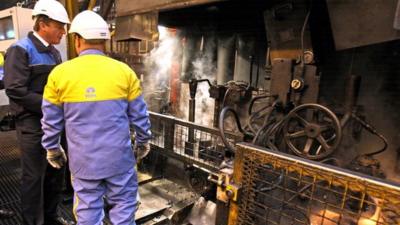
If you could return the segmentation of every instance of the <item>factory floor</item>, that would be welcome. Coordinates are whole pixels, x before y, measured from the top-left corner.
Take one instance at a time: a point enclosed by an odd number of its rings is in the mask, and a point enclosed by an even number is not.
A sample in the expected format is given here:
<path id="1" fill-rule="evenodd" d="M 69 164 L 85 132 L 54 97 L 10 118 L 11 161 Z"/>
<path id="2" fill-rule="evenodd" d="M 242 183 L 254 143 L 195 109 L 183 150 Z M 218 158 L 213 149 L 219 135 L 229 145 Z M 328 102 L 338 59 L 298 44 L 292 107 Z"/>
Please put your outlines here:
<path id="1" fill-rule="evenodd" d="M 198 197 L 197 195 L 183 187 L 167 179 L 156 179 L 146 174 L 139 173 L 139 181 L 140 185 L 139 190 L 141 201 L 140 207 L 136 214 L 136 218 L 137 224 L 178 224 L 171 221 L 181 221 Z M 21 224 L 19 187 L 19 182 L 21 171 L 19 160 L 19 153 L 15 131 L 8 132 L 0 132 L 0 209 L 7 209 L 15 211 L 15 215 L 9 218 L 0 218 L 0 225 L 17 225 Z M 72 209 L 72 203 L 64 204 L 59 205 L 59 214 L 68 220 L 73 220 Z M 106 225 L 111 224 L 106 216 L 104 223 Z"/>

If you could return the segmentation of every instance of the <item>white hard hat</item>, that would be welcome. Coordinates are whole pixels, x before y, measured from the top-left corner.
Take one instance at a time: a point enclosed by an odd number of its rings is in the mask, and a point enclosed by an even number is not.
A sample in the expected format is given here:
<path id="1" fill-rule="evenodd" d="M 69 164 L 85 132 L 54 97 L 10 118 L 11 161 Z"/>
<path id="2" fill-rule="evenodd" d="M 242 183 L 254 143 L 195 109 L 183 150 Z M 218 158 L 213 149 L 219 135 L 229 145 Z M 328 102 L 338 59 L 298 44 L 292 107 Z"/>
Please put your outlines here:
<path id="1" fill-rule="evenodd" d="M 67 12 L 64 7 L 61 3 L 55 0 L 39 0 L 35 5 L 33 10 L 32 12 L 32 16 L 42 15 L 46 15 L 47 16 L 51 19 L 65 24 L 69 24 L 70 22 Z"/>
<path id="2" fill-rule="evenodd" d="M 94 12 L 89 10 L 85 10 L 87 11 L 83 11 L 77 15 L 76 16 L 73 20 L 70 27 L 69 33 L 76 33 L 83 37 L 83 38 L 88 40 L 91 39 L 110 39 L 110 34 L 108 26 L 106 22 L 101 16 Z"/>

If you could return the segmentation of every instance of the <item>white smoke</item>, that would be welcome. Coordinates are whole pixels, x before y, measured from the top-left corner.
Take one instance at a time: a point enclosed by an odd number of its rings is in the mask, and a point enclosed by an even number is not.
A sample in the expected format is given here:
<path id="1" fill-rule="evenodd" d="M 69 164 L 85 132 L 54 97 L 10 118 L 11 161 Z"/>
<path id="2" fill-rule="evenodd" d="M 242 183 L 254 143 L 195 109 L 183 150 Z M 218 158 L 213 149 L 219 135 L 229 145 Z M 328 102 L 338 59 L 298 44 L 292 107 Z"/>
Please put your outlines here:
<path id="1" fill-rule="evenodd" d="M 191 70 L 192 77 L 198 80 L 203 79 L 208 79 L 212 83 L 214 83 L 216 79 L 216 74 L 217 70 L 215 61 L 214 60 L 216 43 L 213 37 L 206 41 L 207 44 L 204 45 L 204 39 L 206 38 L 202 37 L 199 50 L 197 49 L 198 53 L 195 57 L 192 63 L 192 72 Z M 206 126 L 212 126 L 213 120 L 215 100 L 209 97 L 209 84 L 206 82 L 200 82 L 197 87 L 196 98 L 195 123 Z M 181 90 L 180 110 L 183 115 L 184 119 L 188 119 L 188 104 L 190 98 L 189 93 L 189 84 L 184 84 Z"/>
<path id="2" fill-rule="evenodd" d="M 159 112 L 161 106 L 167 104 L 169 100 L 170 84 L 170 80 L 172 65 L 177 62 L 181 64 L 182 60 L 181 56 L 182 48 L 181 37 L 171 32 L 167 28 L 158 26 L 160 37 L 154 48 L 144 60 L 145 69 L 148 76 L 145 77 L 144 87 L 145 91 L 144 95 L 151 111 Z M 197 53 L 190 63 L 192 68 L 190 72 L 193 78 L 200 79 L 208 79 L 213 83 L 216 79 L 216 64 L 214 59 L 216 43 L 215 39 L 209 39 L 205 42 L 203 37 L 199 48 L 193 50 Z M 214 99 L 209 97 L 209 86 L 207 82 L 200 82 L 197 88 L 196 99 L 195 123 L 207 126 L 212 126 L 214 107 Z M 188 83 L 182 83 L 181 86 L 180 98 L 177 112 L 175 116 L 183 119 L 188 120 L 189 108 L 189 87 Z"/>
<path id="3" fill-rule="evenodd" d="M 168 103 L 169 99 L 169 83 L 170 79 L 171 69 L 173 62 L 177 60 L 175 54 L 180 47 L 178 37 L 172 33 L 166 27 L 159 26 L 158 28 L 160 36 L 159 35 L 159 40 L 144 61 L 145 69 L 148 75 L 145 84 L 145 97 L 149 105 L 150 110 L 158 112 L 160 107 Z"/>

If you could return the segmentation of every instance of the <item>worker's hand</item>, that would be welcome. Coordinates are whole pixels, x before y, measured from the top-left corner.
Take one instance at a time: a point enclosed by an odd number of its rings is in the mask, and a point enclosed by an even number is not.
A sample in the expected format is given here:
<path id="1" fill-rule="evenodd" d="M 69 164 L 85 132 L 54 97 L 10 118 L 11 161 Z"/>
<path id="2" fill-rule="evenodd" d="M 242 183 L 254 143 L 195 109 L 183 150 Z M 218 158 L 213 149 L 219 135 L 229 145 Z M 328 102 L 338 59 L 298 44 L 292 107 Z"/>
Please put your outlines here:
<path id="1" fill-rule="evenodd" d="M 47 150 L 47 160 L 51 166 L 57 169 L 58 169 L 62 168 L 65 164 L 67 160 L 66 154 L 62 148 L 58 149 L 53 149 Z"/>
<path id="2" fill-rule="evenodd" d="M 142 160 L 143 158 L 147 156 L 150 151 L 150 144 L 148 143 L 135 143 L 134 147 L 134 151 L 135 157 L 138 162 Z"/>

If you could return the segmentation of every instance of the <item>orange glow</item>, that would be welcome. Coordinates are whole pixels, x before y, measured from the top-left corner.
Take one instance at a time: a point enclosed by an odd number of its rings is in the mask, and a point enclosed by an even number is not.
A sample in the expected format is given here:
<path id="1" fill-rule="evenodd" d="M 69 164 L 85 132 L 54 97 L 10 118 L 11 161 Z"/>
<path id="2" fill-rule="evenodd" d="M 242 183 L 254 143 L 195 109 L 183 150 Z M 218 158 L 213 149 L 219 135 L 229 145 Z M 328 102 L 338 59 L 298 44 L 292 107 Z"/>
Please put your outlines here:
<path id="1" fill-rule="evenodd" d="M 312 214 L 310 217 L 310 219 L 311 225 L 336 225 L 339 223 L 340 215 L 339 213 L 333 211 L 326 209 L 328 210 L 322 210 L 317 214 Z"/>
<path id="2" fill-rule="evenodd" d="M 357 225 L 376 225 L 378 224 L 379 216 L 381 211 L 381 207 L 378 206 L 375 211 L 374 215 L 372 217 L 368 218 L 362 218 L 359 220 Z"/>

